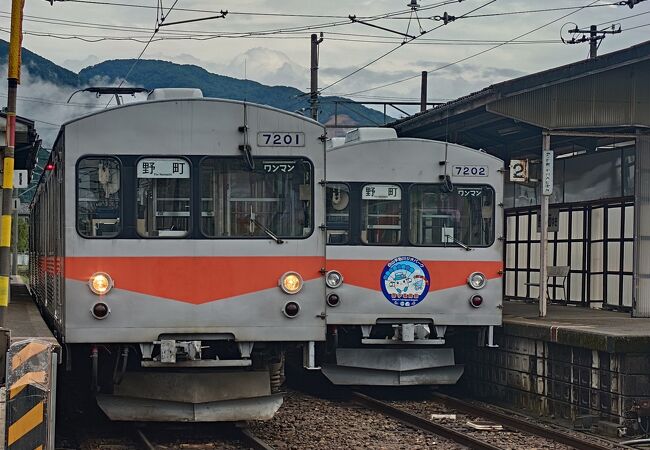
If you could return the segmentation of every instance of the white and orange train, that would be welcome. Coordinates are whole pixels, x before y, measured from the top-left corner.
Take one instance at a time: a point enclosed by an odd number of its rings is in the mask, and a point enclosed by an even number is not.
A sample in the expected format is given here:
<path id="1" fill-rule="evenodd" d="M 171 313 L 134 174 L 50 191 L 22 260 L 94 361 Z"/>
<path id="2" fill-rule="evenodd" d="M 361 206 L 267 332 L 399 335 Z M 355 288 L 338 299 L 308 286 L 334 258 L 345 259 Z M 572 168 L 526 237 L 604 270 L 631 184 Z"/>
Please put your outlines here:
<path id="1" fill-rule="evenodd" d="M 203 98 L 200 90 L 153 90 L 147 101 L 127 104 L 75 119 L 62 126 L 31 206 L 30 286 L 65 348 L 65 369 L 86 373 L 100 408 L 114 420 L 185 421 L 222 421 L 271 418 L 283 401 L 279 390 L 286 347 L 303 344 L 313 360 L 314 342 L 325 338 L 323 269 L 325 265 L 324 216 L 324 127 L 300 115 L 248 103 Z"/>
<path id="2" fill-rule="evenodd" d="M 75 374 L 86 380 L 101 409 L 113 420 L 186 421 L 227 421 L 271 418 L 282 403 L 281 386 L 285 353 L 301 347 L 305 367 L 321 369 L 334 384 L 387 385 L 454 383 L 462 373 L 444 334 L 477 326 L 490 332 L 501 323 L 501 231 L 502 162 L 484 153 L 459 146 L 416 139 L 398 139 L 391 129 L 360 129 L 349 133 L 345 142 L 330 141 L 328 151 L 324 126 L 303 116 L 249 103 L 203 98 L 199 90 L 154 90 L 146 101 L 127 104 L 75 119 L 62 126 L 31 206 L 30 249 L 30 289 L 65 349 L 65 376 Z"/>
<path id="3" fill-rule="evenodd" d="M 345 139 L 335 138 L 329 141 L 327 156 L 326 222 L 327 226 L 327 352 L 322 362 L 323 372 L 335 385 L 399 385 L 454 384 L 462 374 L 463 366 L 456 363 L 452 346 L 446 344 L 446 335 L 477 327 L 484 337 L 484 345 L 493 345 L 493 327 L 502 324 L 502 241 L 498 239 L 502 229 L 503 161 L 486 153 L 460 146 L 422 139 L 398 138 L 394 129 L 361 128 L 348 133 Z"/>

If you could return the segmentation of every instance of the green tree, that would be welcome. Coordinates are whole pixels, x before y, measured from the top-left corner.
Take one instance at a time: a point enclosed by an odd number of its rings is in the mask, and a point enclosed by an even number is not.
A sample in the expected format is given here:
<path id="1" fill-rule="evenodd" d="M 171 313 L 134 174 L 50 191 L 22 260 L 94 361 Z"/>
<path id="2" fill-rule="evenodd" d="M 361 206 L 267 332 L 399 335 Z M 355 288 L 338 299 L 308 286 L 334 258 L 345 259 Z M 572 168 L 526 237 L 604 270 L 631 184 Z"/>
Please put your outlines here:
<path id="1" fill-rule="evenodd" d="M 20 253 L 24 253 L 28 252 L 29 242 L 29 228 L 28 219 L 24 217 L 18 217 L 18 252 Z"/>

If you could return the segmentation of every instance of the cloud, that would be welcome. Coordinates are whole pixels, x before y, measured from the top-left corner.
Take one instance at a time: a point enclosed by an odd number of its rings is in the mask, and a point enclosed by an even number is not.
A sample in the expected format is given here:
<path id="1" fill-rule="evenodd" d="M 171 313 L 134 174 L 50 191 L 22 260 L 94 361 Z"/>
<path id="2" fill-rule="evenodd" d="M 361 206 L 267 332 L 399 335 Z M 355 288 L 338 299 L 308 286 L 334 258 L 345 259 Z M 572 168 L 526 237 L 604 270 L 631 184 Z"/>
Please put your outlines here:
<path id="1" fill-rule="evenodd" d="M 224 63 L 200 59 L 192 55 L 185 53 L 170 57 L 160 53 L 151 54 L 151 59 L 161 59 L 182 64 L 192 64 L 202 67 L 211 72 L 240 79 L 247 79 L 273 86 L 280 85 L 294 87 L 305 91 L 309 85 L 309 68 L 296 63 L 284 52 L 263 47 L 255 47 L 237 55 L 228 62 Z"/>
<path id="2" fill-rule="evenodd" d="M 78 73 L 82 69 L 97 64 L 101 61 L 99 57 L 93 54 L 91 54 L 82 59 L 67 59 L 63 61 L 62 66 L 68 69 Z"/>
<path id="3" fill-rule="evenodd" d="M 68 104 L 68 99 L 76 89 L 72 87 L 62 87 L 31 75 L 27 66 L 23 66 L 21 72 L 21 83 L 18 88 L 17 111 L 18 115 L 35 121 L 36 130 L 39 134 L 45 147 L 51 148 L 58 133 L 61 124 L 72 119 L 104 108 L 109 98 L 105 96 L 98 98 L 91 94 L 79 93 Z M 0 90 L 0 97 L 6 101 L 7 91 L 5 83 Z M 5 65 L 0 68 L 0 77 L 6 80 L 7 66 Z M 112 80 L 92 80 L 109 84 Z"/>

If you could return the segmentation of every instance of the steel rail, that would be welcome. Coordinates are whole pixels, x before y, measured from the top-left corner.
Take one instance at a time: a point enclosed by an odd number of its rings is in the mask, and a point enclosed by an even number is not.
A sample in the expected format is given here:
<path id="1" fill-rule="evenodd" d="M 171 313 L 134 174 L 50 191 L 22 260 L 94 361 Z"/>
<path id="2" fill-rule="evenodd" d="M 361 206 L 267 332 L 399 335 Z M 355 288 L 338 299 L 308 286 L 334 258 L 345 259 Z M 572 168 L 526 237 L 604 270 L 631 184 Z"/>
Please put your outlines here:
<path id="1" fill-rule="evenodd" d="M 509 428 L 531 434 L 573 447 L 578 450 L 611 450 L 612 446 L 604 446 L 594 442 L 586 442 L 577 437 L 564 432 L 508 415 L 502 412 L 486 408 L 440 393 L 434 392 L 432 394 L 435 399 L 439 400 L 452 408 L 467 414 L 489 418 L 489 420 L 500 424 Z"/>
<path id="2" fill-rule="evenodd" d="M 239 432 L 239 437 L 243 444 L 254 450 L 274 450 L 274 448 L 258 437 L 252 432 L 247 428 L 238 428 Z"/>
<path id="3" fill-rule="evenodd" d="M 410 427 L 425 431 L 448 439 L 472 449 L 483 450 L 502 450 L 502 448 L 474 438 L 468 435 L 428 420 L 416 415 L 392 406 L 386 403 L 363 394 L 356 392 L 352 392 L 353 400 L 400 422 Z"/>
<path id="4" fill-rule="evenodd" d="M 146 449 L 147 450 L 156 450 L 156 448 L 142 431 L 140 428 L 135 428 L 135 433 L 136 435 L 140 440 Z"/>

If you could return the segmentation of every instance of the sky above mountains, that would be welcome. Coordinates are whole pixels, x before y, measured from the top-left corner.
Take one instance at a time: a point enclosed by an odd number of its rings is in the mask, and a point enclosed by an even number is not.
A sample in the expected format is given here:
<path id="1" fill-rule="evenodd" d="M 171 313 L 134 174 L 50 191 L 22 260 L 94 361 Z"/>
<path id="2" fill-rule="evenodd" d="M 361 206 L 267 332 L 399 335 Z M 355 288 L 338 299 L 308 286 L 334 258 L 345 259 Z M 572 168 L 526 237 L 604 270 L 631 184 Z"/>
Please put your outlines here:
<path id="1" fill-rule="evenodd" d="M 142 56 L 146 59 L 158 59 L 199 65 L 210 71 L 239 78 L 246 78 L 272 85 L 287 85 L 306 90 L 309 85 L 309 33 L 322 31 L 325 39 L 320 46 L 320 85 L 328 95 L 357 93 L 354 99 L 418 99 L 420 89 L 417 75 L 423 70 L 437 69 L 465 58 L 469 59 L 429 73 L 429 100 L 453 99 L 496 82 L 583 59 L 588 55 L 588 44 L 564 45 L 559 40 L 561 30 L 598 24 L 600 29 L 619 22 L 624 32 L 606 37 L 600 48 L 599 53 L 611 52 L 644 41 L 650 26 L 650 1 L 642 2 L 632 9 L 608 1 L 549 0 L 537 2 L 515 0 L 420 2 L 417 18 L 409 13 L 405 0 L 316 1 L 306 0 L 242 0 L 236 1 L 178 0 L 166 23 L 213 16 L 221 10 L 229 11 L 225 18 L 162 27 Z M 157 19 L 156 0 L 81 0 L 55 1 L 53 7 L 45 0 L 25 2 L 24 45 L 45 57 L 76 72 L 81 68 L 108 59 L 137 57 L 151 36 Z M 350 21 L 348 15 L 355 15 L 373 24 L 419 37 L 402 46 L 403 36 Z M 9 28 L 8 7 L 6 3 L 0 10 L 0 31 Z M 340 82 L 342 78 L 392 49 L 391 54 Z M 445 26 L 438 18 L 446 12 L 459 18 Z M 358 92 L 409 77 L 416 78 L 380 89 Z M 541 28 L 509 44 L 489 49 L 537 28 Z M 369 17 L 400 11 L 404 12 L 378 21 Z M 166 14 L 176 0 L 161 0 Z M 546 11 L 521 13 L 530 10 Z"/>

